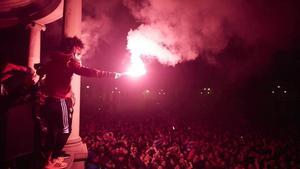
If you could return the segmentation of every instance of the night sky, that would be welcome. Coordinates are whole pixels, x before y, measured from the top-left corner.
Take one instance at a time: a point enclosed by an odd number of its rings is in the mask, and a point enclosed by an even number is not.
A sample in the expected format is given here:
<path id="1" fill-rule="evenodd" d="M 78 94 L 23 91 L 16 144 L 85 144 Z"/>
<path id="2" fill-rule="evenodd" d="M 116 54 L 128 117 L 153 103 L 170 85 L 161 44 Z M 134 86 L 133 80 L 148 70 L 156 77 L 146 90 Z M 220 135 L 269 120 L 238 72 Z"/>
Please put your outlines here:
<path id="1" fill-rule="evenodd" d="M 165 111 L 176 114 L 190 114 L 197 117 L 210 116 L 229 118 L 233 117 L 251 119 L 264 119 L 272 117 L 275 122 L 279 119 L 285 119 L 287 123 L 292 122 L 299 122 L 299 107 L 300 103 L 299 90 L 299 82 L 300 26 L 299 1 L 295 0 L 280 1 L 276 0 L 255 0 L 249 1 L 231 0 L 227 1 L 207 0 L 190 0 L 186 1 L 176 0 L 150 0 L 146 1 L 124 0 L 112 0 L 108 1 L 91 0 L 83 2 L 83 13 L 82 38 L 86 45 L 86 50 L 82 60 L 85 66 L 111 71 L 124 72 L 129 64 L 130 54 L 126 47 L 129 36 L 140 33 L 148 36 L 162 48 L 170 51 L 169 57 L 160 53 L 155 56 L 147 55 L 143 57 L 148 73 L 144 76 L 137 79 L 133 79 L 126 77 L 116 81 L 111 80 L 82 78 L 82 111 L 103 113 L 104 102 L 111 110 L 125 111 L 144 110 L 150 106 L 156 111 Z M 20 64 L 25 64 L 27 46 L 23 46 L 28 39 L 28 30 L 24 31 L 24 25 L 19 25 L 14 28 L 6 28 L 1 30 L 1 57 L 9 61 Z M 47 25 L 47 30 L 42 33 L 42 62 L 47 61 L 47 52 L 56 48 L 61 38 L 62 32 L 62 19 Z M 118 107 L 117 101 L 127 100 L 130 106 L 112 109 L 111 107 Z M 145 93 L 148 89 L 151 94 L 151 99 L 145 99 Z M 116 96 L 112 91 L 120 91 L 121 95 Z M 167 96 L 160 96 L 160 90 L 162 95 L 164 90 Z M 143 107 L 138 109 L 133 107 Z"/>
<path id="2" fill-rule="evenodd" d="M 118 82 L 114 83 L 121 92 L 129 93 L 133 90 L 144 92 L 148 90 L 153 91 L 152 96 L 157 94 L 150 104 L 154 107 L 159 103 L 159 111 L 165 111 L 183 116 L 189 114 L 198 118 L 216 117 L 216 119 L 250 119 L 258 123 L 265 123 L 267 119 L 276 123 L 281 120 L 290 123 L 299 121 L 299 79 L 297 75 L 299 71 L 299 13 L 297 9 L 299 2 L 295 1 L 228 1 L 224 2 L 203 0 L 199 1 L 165 1 L 152 0 L 143 2 L 129 1 L 113 1 L 104 3 L 89 1 L 84 3 L 84 19 L 83 36 L 91 42 L 88 35 L 93 35 L 91 46 L 102 46 L 87 51 L 88 56 L 85 63 L 93 67 L 105 68 L 111 70 L 124 71 L 128 61 L 128 51 L 126 51 L 126 43 L 128 36 L 128 31 L 141 32 L 153 37 L 157 43 L 173 51 L 174 58 L 179 57 L 173 64 L 159 60 L 165 56 L 145 57 L 144 60 L 147 64 L 148 74 L 134 81 L 129 79 L 122 79 Z M 159 95 L 160 90 L 166 90 L 168 95 L 164 106 L 161 102 L 165 97 Z M 139 105 L 138 99 L 132 99 L 132 107 Z M 161 30 L 163 37 L 157 37 L 156 30 Z M 95 81 L 86 80 L 87 85 L 93 84 Z M 207 88 L 211 88 L 211 93 L 207 95 Z M 99 4 L 101 10 L 94 4 Z M 118 96 L 123 97 L 128 100 L 128 96 Z M 94 90 L 92 88 L 82 90 Z"/>

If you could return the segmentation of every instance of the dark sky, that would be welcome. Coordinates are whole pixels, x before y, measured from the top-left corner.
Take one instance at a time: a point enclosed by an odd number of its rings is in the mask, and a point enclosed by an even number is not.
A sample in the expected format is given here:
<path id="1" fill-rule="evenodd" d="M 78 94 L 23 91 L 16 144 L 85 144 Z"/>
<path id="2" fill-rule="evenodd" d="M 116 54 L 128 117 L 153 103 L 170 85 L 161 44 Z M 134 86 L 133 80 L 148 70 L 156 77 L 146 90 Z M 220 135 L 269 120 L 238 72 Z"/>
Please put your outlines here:
<path id="1" fill-rule="evenodd" d="M 140 1 L 128 0 L 96 1 L 84 1 L 83 8 L 83 38 L 88 46 L 85 60 L 86 64 L 111 70 L 125 71 L 130 55 L 126 48 L 128 34 L 130 30 L 135 34 L 141 33 L 148 37 L 165 49 L 169 50 L 171 54 L 167 61 L 161 61 L 166 55 L 161 54 L 144 58 L 150 71 L 153 66 L 153 72 L 160 67 L 157 61 L 161 63 L 163 70 L 174 71 L 186 65 L 192 70 L 188 72 L 203 81 L 212 81 L 214 74 L 216 80 L 225 83 L 243 83 L 262 74 L 268 74 L 275 69 L 283 69 L 276 72 L 289 72 L 288 74 L 281 73 L 277 75 L 293 77 L 294 73 L 287 70 L 297 66 L 297 59 L 299 44 L 300 17 L 298 10 L 299 2 L 295 0 L 279 1 L 263 0 L 246 1 L 233 0 L 222 2 L 215 0 L 195 0 L 181 1 L 167 0 L 163 1 L 157 0 Z M 282 61 L 290 63 L 281 64 Z"/>
<path id="2" fill-rule="evenodd" d="M 210 111 L 225 118 L 229 113 L 229 117 L 238 116 L 234 112 L 246 113 L 248 118 L 266 117 L 271 116 L 275 118 L 282 119 L 278 114 L 286 114 L 288 120 L 300 118 L 295 114 L 299 109 L 299 80 L 298 75 L 300 64 L 299 58 L 300 50 L 299 32 L 300 28 L 299 1 L 293 0 L 282 1 L 266 0 L 241 1 L 237 0 L 222 1 L 212 0 L 190 0 L 186 1 L 176 0 L 152 0 L 144 1 L 124 0 L 114 0 L 112 1 L 84 1 L 83 36 L 89 47 L 86 54 L 85 63 L 90 66 L 112 70 L 122 71 L 126 70 L 130 54 L 126 49 L 127 40 L 136 35 L 143 35 L 157 43 L 161 48 L 170 51 L 168 57 L 160 53 L 155 56 L 149 56 L 143 57 L 148 70 L 147 75 L 137 80 L 123 79 L 116 83 L 128 91 L 133 88 L 140 89 L 165 89 L 171 92 L 179 93 L 174 101 L 170 101 L 175 109 L 199 113 L 199 111 Z M 213 98 L 203 98 L 200 94 L 208 86 L 215 92 Z M 93 84 L 93 80 L 86 80 L 87 84 Z M 148 47 L 140 46 L 143 50 L 147 51 Z M 293 112 L 291 116 L 288 112 Z"/>

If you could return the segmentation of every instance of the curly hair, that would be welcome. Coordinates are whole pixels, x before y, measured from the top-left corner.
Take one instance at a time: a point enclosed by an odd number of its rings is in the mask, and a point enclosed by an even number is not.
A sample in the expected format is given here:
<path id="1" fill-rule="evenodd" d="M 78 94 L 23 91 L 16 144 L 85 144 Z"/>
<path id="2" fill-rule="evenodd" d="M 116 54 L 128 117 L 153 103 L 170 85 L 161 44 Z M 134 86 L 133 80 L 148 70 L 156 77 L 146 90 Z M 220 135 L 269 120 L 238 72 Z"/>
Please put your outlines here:
<path id="1" fill-rule="evenodd" d="M 73 47 L 78 46 L 76 47 L 84 48 L 84 44 L 81 39 L 77 38 L 79 37 L 73 36 L 75 37 L 65 37 L 62 41 L 60 49 L 63 51 L 69 51 L 73 50 Z"/>

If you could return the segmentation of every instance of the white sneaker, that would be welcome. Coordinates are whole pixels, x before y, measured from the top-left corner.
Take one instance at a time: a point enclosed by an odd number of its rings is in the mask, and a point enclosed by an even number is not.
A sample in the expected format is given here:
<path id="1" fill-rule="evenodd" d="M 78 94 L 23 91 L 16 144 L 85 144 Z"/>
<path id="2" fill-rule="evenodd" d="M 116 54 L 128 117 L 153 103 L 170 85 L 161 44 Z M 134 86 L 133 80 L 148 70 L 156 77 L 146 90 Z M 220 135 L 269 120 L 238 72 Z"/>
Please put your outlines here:
<path id="1" fill-rule="evenodd" d="M 45 165 L 43 169 L 53 169 L 53 167 L 54 163 L 50 160 L 49 159 L 46 165 Z"/>
<path id="2" fill-rule="evenodd" d="M 53 159 L 53 167 L 56 169 L 63 169 L 67 167 L 67 163 L 63 162 L 64 160 L 64 158 L 62 157 L 58 157 L 57 159 Z"/>
<path id="3" fill-rule="evenodd" d="M 51 160 L 48 161 L 47 164 L 43 169 L 65 169 L 67 167 L 67 163 L 63 162 L 64 158 L 61 157 Z"/>

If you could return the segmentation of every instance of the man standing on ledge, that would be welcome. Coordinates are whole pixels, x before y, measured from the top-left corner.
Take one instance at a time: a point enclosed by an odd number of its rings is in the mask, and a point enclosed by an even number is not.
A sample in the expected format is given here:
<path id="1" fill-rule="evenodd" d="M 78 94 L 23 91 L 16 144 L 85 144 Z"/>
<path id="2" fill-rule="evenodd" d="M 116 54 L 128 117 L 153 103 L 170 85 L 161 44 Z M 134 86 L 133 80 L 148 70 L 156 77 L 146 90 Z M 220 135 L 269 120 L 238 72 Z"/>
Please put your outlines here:
<path id="1" fill-rule="evenodd" d="M 71 80 L 74 73 L 82 76 L 91 77 L 96 77 L 100 78 L 105 77 L 119 78 L 121 74 L 113 72 L 102 71 L 85 67 L 81 65 L 80 58 L 81 52 L 84 47 L 83 41 L 76 37 L 68 38 L 63 39 L 61 47 L 59 51 L 52 54 L 49 62 L 44 65 L 36 65 L 37 69 L 37 74 L 44 78 L 42 86 L 42 92 L 45 96 L 44 102 L 42 105 L 42 114 L 43 114 L 48 127 L 46 139 L 46 145 L 45 145 L 48 158 L 48 163 L 45 168 L 52 168 L 54 167 L 63 168 L 67 166 L 59 157 L 67 155 L 62 150 L 71 132 L 71 128 L 73 109 L 74 102 L 73 98 L 73 94 L 71 90 Z"/>

